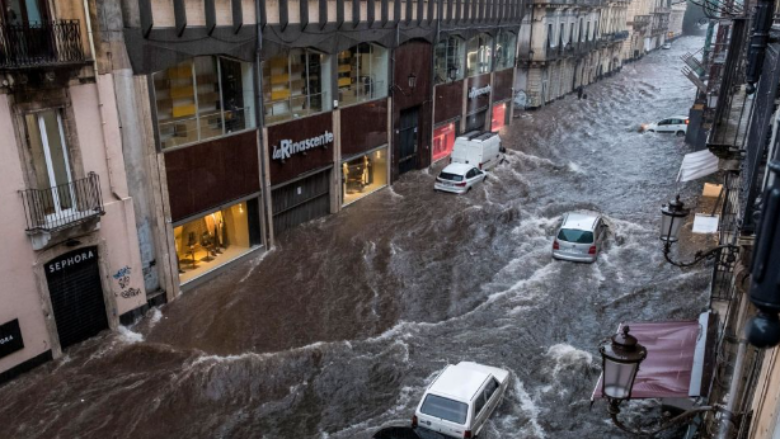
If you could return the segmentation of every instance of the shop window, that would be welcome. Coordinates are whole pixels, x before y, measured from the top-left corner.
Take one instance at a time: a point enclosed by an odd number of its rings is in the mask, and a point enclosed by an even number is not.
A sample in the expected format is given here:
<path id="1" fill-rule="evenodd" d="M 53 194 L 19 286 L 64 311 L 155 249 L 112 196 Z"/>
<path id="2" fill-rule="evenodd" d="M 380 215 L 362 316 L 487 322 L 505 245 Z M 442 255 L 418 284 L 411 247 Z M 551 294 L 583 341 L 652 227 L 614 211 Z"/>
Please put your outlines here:
<path id="1" fill-rule="evenodd" d="M 263 63 L 263 71 L 265 123 L 270 124 L 306 116 L 330 110 L 332 100 L 330 95 L 331 73 L 331 57 L 327 55 L 308 49 L 292 49 L 287 53 L 273 58 Z"/>
<path id="2" fill-rule="evenodd" d="M 496 65 L 495 69 L 498 70 L 506 69 L 514 67 L 517 42 L 517 38 L 514 33 L 506 30 L 500 30 L 496 43 L 496 52 L 495 61 Z"/>
<path id="3" fill-rule="evenodd" d="M 498 131 L 506 125 L 507 111 L 507 103 L 502 103 L 493 106 L 492 116 L 491 123 L 491 131 L 495 132 Z"/>
<path id="4" fill-rule="evenodd" d="M 342 163 L 342 184 L 343 200 L 344 204 L 349 204 L 387 185 L 388 181 L 387 168 L 387 147 L 382 148 Z"/>
<path id="5" fill-rule="evenodd" d="M 339 102 L 343 106 L 385 97 L 387 96 L 388 50 L 376 44 L 362 43 L 338 54 L 338 80 Z"/>
<path id="6" fill-rule="evenodd" d="M 210 139 L 254 127 L 255 116 L 252 104 L 254 100 L 254 89 L 251 63 L 245 63 L 224 58 L 208 56 L 195 58 L 153 75 L 157 113 L 157 117 L 161 148 L 164 149 Z"/>
<path id="7" fill-rule="evenodd" d="M 467 70 L 468 76 L 473 76 L 491 72 L 492 56 L 492 37 L 484 33 L 475 36 L 469 40 L 467 50 L 468 54 L 467 59 Z"/>
<path id="8" fill-rule="evenodd" d="M 432 157 L 433 161 L 437 161 L 447 157 L 451 154 L 457 133 L 457 124 L 454 122 L 440 126 L 434 129 L 433 140 L 433 148 Z"/>
<path id="9" fill-rule="evenodd" d="M 450 37 L 437 44 L 435 52 L 435 79 L 437 84 L 463 79 L 465 74 L 465 43 L 461 38 L 455 37 Z"/>
<path id="10" fill-rule="evenodd" d="M 257 212 L 257 198 L 245 202 L 241 202 L 180 225 L 174 227 L 174 239 L 178 260 L 180 282 L 184 283 L 210 271 L 246 253 L 255 246 L 260 244 L 259 239 L 259 218 Z"/>

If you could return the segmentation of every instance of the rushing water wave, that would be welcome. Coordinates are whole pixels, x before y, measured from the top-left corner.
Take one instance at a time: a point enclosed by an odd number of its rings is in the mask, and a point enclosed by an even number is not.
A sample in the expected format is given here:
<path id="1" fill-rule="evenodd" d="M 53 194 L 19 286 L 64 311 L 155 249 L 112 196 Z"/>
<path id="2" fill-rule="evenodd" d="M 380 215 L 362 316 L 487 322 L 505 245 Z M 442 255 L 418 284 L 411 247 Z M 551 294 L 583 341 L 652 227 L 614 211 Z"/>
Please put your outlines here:
<path id="1" fill-rule="evenodd" d="M 658 208 L 677 191 L 695 199 L 697 185 L 674 183 L 682 155 L 690 150 L 678 137 L 637 133 L 638 125 L 688 110 L 696 90 L 680 73 L 679 55 L 701 46 L 701 38 L 686 37 L 675 42 L 672 50 L 654 52 L 638 62 L 624 66 L 622 72 L 587 88 L 587 101 L 570 96 L 517 119 L 501 133 L 509 155 L 486 182 L 464 197 L 436 194 L 432 189 L 436 171 L 407 173 L 395 185 L 358 202 L 338 214 L 307 224 L 282 237 L 274 250 L 241 265 L 150 315 L 133 327 L 102 335 L 66 351 L 65 356 L 0 388 L 0 438 L 368 438 L 381 427 L 407 425 L 424 388 L 445 364 L 470 360 L 506 368 L 513 374 L 506 398 L 487 425 L 482 438 L 603 438 L 623 436 L 610 424 L 602 403 L 590 409 L 589 399 L 599 373 L 597 346 L 621 321 L 692 319 L 706 306 L 708 277 L 704 268 L 683 271 L 664 263 L 657 237 Z M 597 263 L 588 266 L 550 260 L 551 236 L 562 213 L 577 209 L 603 212 L 611 227 L 611 241 Z M 637 406 L 640 412 L 652 410 L 652 403 Z"/>

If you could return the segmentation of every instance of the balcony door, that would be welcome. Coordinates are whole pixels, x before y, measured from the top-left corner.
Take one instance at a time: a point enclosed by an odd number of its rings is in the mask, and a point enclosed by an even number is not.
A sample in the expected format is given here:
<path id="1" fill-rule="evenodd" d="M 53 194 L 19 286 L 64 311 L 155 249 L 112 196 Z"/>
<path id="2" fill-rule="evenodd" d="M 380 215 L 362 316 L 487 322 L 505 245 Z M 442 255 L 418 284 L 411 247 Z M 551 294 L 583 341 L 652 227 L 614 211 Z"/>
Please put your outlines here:
<path id="1" fill-rule="evenodd" d="M 40 24 L 47 21 L 48 12 L 46 0 L 0 0 L 0 6 L 2 6 L 3 19 L 5 23 L 13 25 L 19 25 Z"/>
<path id="2" fill-rule="evenodd" d="M 72 185 L 72 174 L 60 111 L 56 109 L 51 109 L 40 112 L 26 115 L 27 132 L 36 182 L 40 195 L 38 202 L 49 221 L 65 217 L 73 211 L 74 205 L 74 197 Z"/>

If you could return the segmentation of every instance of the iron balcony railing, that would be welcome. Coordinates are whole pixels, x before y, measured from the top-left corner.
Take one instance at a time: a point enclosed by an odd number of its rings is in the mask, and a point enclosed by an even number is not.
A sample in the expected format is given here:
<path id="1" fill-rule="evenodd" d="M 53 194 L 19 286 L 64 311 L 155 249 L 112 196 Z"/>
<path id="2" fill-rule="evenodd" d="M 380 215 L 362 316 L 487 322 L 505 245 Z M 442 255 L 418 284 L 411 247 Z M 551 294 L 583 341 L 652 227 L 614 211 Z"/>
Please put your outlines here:
<path id="1" fill-rule="evenodd" d="M 91 171 L 87 177 L 64 184 L 45 189 L 29 189 L 20 191 L 23 200 L 28 232 L 39 231 L 52 232 L 74 226 L 89 219 L 101 216 L 105 213 L 101 193 L 98 175 Z"/>
<path id="2" fill-rule="evenodd" d="M 58 20 L 50 22 L 37 22 L 18 24 L 0 24 L 0 69 L 23 69 L 79 63 L 86 61 L 82 45 L 80 24 L 78 20 Z"/>
<path id="3" fill-rule="evenodd" d="M 651 19 L 651 15 L 638 15 L 634 16 L 633 21 L 629 24 L 632 24 L 634 28 L 638 28 L 641 27 L 646 26 L 650 23 Z"/>
<path id="4" fill-rule="evenodd" d="M 626 30 L 623 31 L 615 32 L 612 36 L 612 41 L 620 41 L 628 39 L 630 33 Z"/>

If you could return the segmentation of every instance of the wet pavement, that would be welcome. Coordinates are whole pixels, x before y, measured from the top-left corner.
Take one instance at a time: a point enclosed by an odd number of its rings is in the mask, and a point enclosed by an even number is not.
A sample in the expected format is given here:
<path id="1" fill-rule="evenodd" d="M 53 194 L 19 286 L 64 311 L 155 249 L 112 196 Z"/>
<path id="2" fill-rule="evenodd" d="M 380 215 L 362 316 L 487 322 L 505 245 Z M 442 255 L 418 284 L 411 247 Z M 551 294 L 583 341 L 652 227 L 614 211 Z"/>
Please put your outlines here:
<path id="1" fill-rule="evenodd" d="M 394 185 L 356 203 L 339 213 L 303 226 L 280 238 L 276 248 L 243 264 L 159 310 L 153 310 L 137 326 L 101 336 L 68 350 L 64 357 L 0 387 L 0 438 L 369 438 L 382 427 L 407 425 L 424 388 L 445 364 L 471 360 L 512 370 L 512 381 L 504 401 L 488 423 L 481 438 L 624 438 L 610 423 L 602 402 L 590 409 L 590 396 L 600 370 L 597 345 L 623 321 L 693 319 L 707 307 L 708 269 L 682 270 L 665 263 L 657 236 L 660 206 L 679 190 L 687 200 L 695 200 L 702 183 L 675 184 L 682 155 L 691 149 L 675 136 L 636 133 L 639 125 L 689 110 L 695 89 L 681 74 L 680 54 L 701 48 L 702 38 L 686 37 L 625 67 L 622 72 L 587 88 L 587 101 L 570 96 L 518 118 L 502 134 L 509 158 L 483 184 L 464 196 L 433 193 L 434 170 L 408 173 Z M 551 236 L 561 214 L 576 209 L 603 211 L 612 227 L 612 241 L 595 265 L 551 261 Z M 652 403 L 636 409 L 655 417 Z"/>

